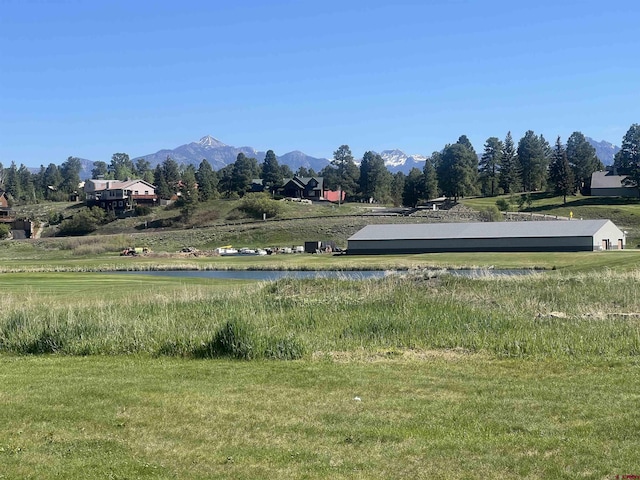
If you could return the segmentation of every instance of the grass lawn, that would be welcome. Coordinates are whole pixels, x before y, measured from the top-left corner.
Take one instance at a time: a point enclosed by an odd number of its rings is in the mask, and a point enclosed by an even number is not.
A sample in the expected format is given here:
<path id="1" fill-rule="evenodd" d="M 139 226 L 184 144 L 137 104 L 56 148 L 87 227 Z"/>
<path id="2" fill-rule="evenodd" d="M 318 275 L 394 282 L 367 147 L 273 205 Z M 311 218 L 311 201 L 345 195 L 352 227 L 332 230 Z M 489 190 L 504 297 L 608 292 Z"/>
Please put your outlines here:
<path id="1" fill-rule="evenodd" d="M 515 478 L 600 479 L 638 472 L 637 453 L 640 449 L 639 374 L 638 361 L 588 362 L 499 360 L 446 352 L 416 352 L 411 356 L 381 355 L 364 359 L 275 362 L 200 361 L 135 357 L 0 357 L 0 478 L 43 479 L 136 478 L 238 478 Z"/>

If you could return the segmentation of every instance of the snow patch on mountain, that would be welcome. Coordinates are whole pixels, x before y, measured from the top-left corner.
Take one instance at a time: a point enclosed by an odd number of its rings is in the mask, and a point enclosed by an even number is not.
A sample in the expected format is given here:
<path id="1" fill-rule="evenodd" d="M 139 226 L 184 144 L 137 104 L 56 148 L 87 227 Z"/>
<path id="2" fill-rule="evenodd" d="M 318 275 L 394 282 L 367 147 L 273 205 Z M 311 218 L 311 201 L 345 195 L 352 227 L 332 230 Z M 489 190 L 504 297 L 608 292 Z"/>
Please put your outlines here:
<path id="1" fill-rule="evenodd" d="M 417 154 L 409 155 L 398 149 L 391 150 L 385 150 L 380 153 L 380 155 L 383 159 L 387 168 L 392 172 L 401 171 L 407 173 L 414 167 L 422 169 L 426 161 L 427 157 Z"/>
<path id="2" fill-rule="evenodd" d="M 207 135 L 203 137 L 197 142 L 199 146 L 205 147 L 218 148 L 223 147 L 227 147 L 227 145 L 213 137 L 209 135 Z"/>

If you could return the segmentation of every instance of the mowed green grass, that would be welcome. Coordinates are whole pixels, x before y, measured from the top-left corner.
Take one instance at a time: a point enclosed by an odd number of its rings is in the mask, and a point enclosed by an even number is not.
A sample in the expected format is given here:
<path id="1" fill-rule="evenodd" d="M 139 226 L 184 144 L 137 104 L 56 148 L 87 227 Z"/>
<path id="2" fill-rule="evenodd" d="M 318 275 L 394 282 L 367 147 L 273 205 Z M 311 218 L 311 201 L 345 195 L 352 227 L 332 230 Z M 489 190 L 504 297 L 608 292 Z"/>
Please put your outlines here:
<path id="1" fill-rule="evenodd" d="M 147 478 L 151 479 L 358 478 L 376 479 L 405 478 L 511 478 L 600 479 L 637 473 L 640 446 L 639 369 L 637 361 L 587 362 L 501 360 L 437 352 L 417 358 L 376 358 L 347 361 L 243 362 L 220 360 L 200 361 L 135 357 L 0 357 L 0 478 L 57 479 Z"/>

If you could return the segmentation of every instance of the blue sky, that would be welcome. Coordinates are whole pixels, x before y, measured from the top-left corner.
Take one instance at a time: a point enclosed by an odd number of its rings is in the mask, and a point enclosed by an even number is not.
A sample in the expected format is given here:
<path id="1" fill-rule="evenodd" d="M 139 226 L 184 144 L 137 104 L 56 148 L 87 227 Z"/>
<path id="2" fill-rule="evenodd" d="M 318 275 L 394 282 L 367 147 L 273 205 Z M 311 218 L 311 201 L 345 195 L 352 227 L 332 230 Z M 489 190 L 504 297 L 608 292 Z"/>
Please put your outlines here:
<path id="1" fill-rule="evenodd" d="M 108 161 L 114 152 L 125 152 L 134 157 L 185 144 L 209 134 L 230 145 L 272 149 L 279 155 L 297 149 L 314 156 L 329 157 L 341 144 L 348 144 L 357 158 L 367 150 L 398 149 L 427 155 L 466 134 L 479 152 L 490 135 L 503 138 L 510 129 L 516 142 L 529 128 L 553 142 L 558 134 L 565 140 L 573 131 L 618 144 L 631 124 L 640 122 L 639 1 L 561 1 L 348 1 L 166 1 L 0 0 L 0 162 L 33 166 L 59 164 L 69 156 Z"/>

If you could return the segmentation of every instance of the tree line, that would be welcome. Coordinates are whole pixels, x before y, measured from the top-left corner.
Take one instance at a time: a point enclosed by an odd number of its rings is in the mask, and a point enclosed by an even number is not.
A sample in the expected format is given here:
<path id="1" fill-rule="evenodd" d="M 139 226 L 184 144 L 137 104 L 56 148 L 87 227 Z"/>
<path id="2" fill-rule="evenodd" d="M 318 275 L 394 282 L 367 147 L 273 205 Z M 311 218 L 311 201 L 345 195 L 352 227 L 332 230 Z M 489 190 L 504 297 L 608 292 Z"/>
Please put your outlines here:
<path id="1" fill-rule="evenodd" d="M 413 168 L 408 174 L 390 172 L 379 154 L 367 150 L 358 166 L 348 145 L 342 145 L 335 151 L 329 165 L 318 172 L 301 166 L 295 173 L 286 165 L 280 165 L 273 150 L 268 150 L 263 163 L 240 152 L 234 162 L 216 171 L 205 158 L 197 167 L 192 165 L 182 166 L 170 157 L 153 169 L 145 158 L 132 161 L 126 153 L 114 153 L 109 164 L 99 160 L 93 163 L 92 178 L 121 180 L 140 178 L 155 185 L 160 198 L 170 198 L 179 192 L 180 201 L 187 210 L 198 202 L 219 198 L 237 198 L 252 190 L 254 179 L 260 179 L 264 190 L 274 192 L 284 178 L 322 176 L 327 189 L 344 191 L 347 201 L 361 201 L 410 206 L 442 196 L 456 200 L 461 197 L 477 195 L 489 196 L 536 191 L 550 191 L 565 197 L 579 191 L 588 194 L 592 172 L 605 169 L 581 131 L 572 133 L 564 144 L 558 136 L 553 146 L 542 136 L 529 129 L 516 144 L 509 131 L 502 140 L 493 136 L 486 140 L 479 156 L 466 135 L 460 136 L 456 142 L 446 145 L 427 159 L 423 169 Z M 7 169 L 0 164 L 0 186 L 14 203 L 24 204 L 45 201 L 66 201 L 72 195 L 83 196 L 79 190 L 81 162 L 77 157 L 70 157 L 59 166 L 51 163 L 34 174 L 22 164 L 19 168 L 13 162 Z M 614 159 L 614 165 L 626 175 L 626 185 L 640 187 L 640 126 L 634 123 L 623 137 L 621 149 Z"/>

